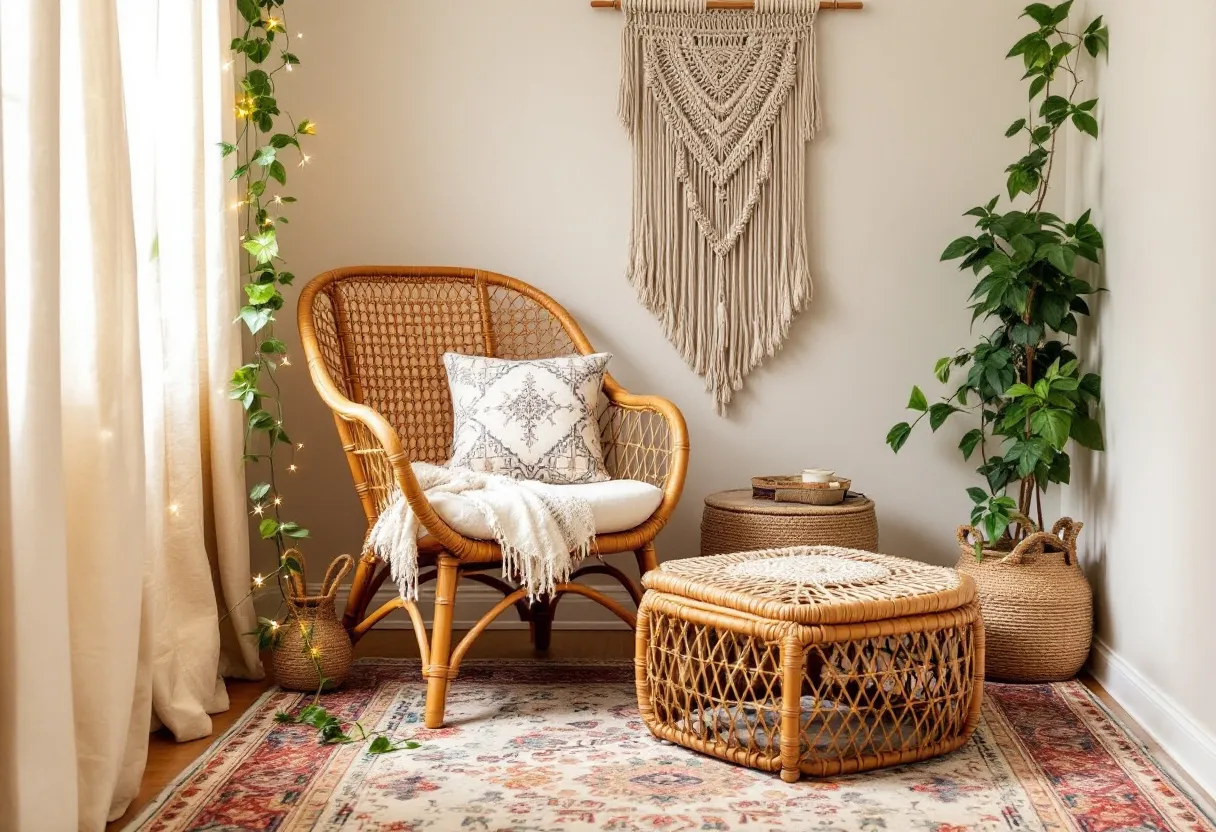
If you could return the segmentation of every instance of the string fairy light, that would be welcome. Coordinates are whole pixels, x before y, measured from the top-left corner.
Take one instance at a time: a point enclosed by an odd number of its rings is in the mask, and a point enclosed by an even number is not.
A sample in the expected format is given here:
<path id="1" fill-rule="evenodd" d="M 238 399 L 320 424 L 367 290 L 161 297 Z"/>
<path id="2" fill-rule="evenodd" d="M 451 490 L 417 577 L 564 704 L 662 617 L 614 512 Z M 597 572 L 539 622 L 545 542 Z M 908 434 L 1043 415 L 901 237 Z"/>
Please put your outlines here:
<path id="1" fill-rule="evenodd" d="M 304 448 L 304 444 L 302 442 L 297 443 L 296 448 L 297 450 L 301 450 Z"/>
<path id="2" fill-rule="evenodd" d="M 262 588 L 264 584 L 265 579 L 263 575 L 259 574 L 253 578 L 253 584 L 254 588 Z"/>
<path id="3" fill-rule="evenodd" d="M 252 514 L 260 517 L 263 516 L 265 507 L 263 503 L 257 503 L 253 509 Z"/>
<path id="4" fill-rule="evenodd" d="M 287 471 L 290 473 L 295 473 L 298 469 L 298 468 L 295 464 L 291 464 L 287 467 Z"/>
<path id="5" fill-rule="evenodd" d="M 281 506 L 283 502 L 282 498 L 276 495 L 272 503 L 276 506 Z"/>
<path id="6" fill-rule="evenodd" d="M 292 366 L 288 356 L 285 354 L 281 357 L 280 366 Z"/>
<path id="7" fill-rule="evenodd" d="M 306 166 L 310 162 L 312 158 L 309 154 L 302 154 L 301 159 L 298 165 L 300 167 Z"/>
<path id="8" fill-rule="evenodd" d="M 171 502 L 168 506 L 168 510 L 171 514 L 175 515 L 179 514 L 180 510 L 180 504 L 176 502 Z"/>

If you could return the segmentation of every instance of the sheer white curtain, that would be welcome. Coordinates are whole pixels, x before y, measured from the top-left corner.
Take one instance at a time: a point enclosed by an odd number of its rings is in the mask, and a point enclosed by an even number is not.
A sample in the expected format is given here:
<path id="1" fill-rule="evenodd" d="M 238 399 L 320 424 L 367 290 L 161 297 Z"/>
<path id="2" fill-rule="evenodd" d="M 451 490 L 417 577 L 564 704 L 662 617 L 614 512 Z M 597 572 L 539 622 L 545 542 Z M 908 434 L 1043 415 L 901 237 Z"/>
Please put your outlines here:
<path id="1" fill-rule="evenodd" d="M 254 627 L 248 604 L 221 627 L 218 610 L 247 592 L 249 575 L 240 450 L 240 412 L 227 401 L 223 386 L 242 349 L 231 316 L 239 290 L 229 188 L 215 150 L 231 119 L 231 81 L 223 71 L 228 35 L 227 3 L 222 0 L 4 0 L 0 5 L 0 407 L 0 829 L 45 831 L 99 828 L 123 811 L 138 789 L 152 720 L 163 722 L 180 740 L 204 736 L 212 730 L 208 714 L 228 707 L 221 675 L 261 675 L 255 650 L 233 637 Z"/>

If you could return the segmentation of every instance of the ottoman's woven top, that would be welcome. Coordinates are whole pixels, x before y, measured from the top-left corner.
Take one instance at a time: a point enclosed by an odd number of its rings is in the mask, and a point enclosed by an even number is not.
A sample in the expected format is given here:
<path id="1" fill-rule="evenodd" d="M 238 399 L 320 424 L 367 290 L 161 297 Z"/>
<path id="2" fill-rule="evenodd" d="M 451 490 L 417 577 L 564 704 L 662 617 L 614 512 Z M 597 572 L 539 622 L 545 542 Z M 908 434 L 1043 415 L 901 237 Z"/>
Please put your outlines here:
<path id="1" fill-rule="evenodd" d="M 974 582 L 962 578 L 955 570 L 863 551 L 829 546 L 809 546 L 724 554 L 670 561 L 645 575 L 643 582 L 646 588 L 771 619 L 810 624 L 858 623 L 954 609 L 975 600 Z"/>

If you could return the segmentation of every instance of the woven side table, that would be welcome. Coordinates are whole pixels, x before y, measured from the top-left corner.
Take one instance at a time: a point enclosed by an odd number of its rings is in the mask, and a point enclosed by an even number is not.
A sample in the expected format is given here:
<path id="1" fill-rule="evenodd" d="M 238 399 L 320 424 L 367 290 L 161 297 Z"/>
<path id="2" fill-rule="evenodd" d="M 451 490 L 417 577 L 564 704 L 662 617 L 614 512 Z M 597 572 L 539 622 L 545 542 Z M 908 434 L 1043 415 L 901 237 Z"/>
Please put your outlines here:
<path id="1" fill-rule="evenodd" d="M 874 502 L 860 494 L 849 494 L 843 503 L 832 506 L 817 506 L 803 503 L 781 502 L 753 498 L 750 489 L 715 493 L 706 498 L 701 527 L 701 555 L 708 555 L 801 545 L 830 545 L 876 552 L 878 545 L 878 527 Z"/>
<path id="2" fill-rule="evenodd" d="M 789 783 L 805 774 L 821 777 L 919 761 L 957 748 L 965 742 L 979 720 L 984 670 L 984 637 L 973 580 L 952 570 L 866 552 L 829 547 L 797 547 L 669 561 L 644 576 L 646 592 L 637 619 L 636 685 L 640 712 L 654 736 L 734 763 L 780 774 Z"/>

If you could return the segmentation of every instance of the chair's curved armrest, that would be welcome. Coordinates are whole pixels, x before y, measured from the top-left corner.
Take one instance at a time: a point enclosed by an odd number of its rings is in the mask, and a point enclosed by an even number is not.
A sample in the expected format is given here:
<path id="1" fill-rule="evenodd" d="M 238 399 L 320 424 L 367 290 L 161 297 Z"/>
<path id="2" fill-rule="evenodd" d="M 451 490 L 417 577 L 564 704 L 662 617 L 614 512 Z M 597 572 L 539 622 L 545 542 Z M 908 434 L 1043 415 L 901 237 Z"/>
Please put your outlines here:
<path id="1" fill-rule="evenodd" d="M 424 528 L 450 552 L 458 555 L 467 548 L 470 542 L 450 528 L 432 507 L 414 473 L 409 459 L 394 428 L 380 413 L 368 406 L 351 401 L 335 386 L 320 355 L 308 357 L 309 373 L 319 394 L 335 415 L 343 420 L 360 424 L 367 430 L 379 445 L 391 467 L 395 482 Z M 344 435 L 344 444 L 349 440 L 346 450 L 348 456 L 353 456 L 357 450 L 373 450 L 369 448 L 359 448 L 357 438 Z"/>
<path id="2" fill-rule="evenodd" d="M 605 376 L 603 391 L 611 404 L 600 436 L 606 457 L 613 454 L 617 477 L 643 480 L 663 488 L 663 498 L 653 517 L 661 526 L 670 518 L 681 496 L 686 478 L 690 444 L 685 419 L 674 403 L 660 396 L 631 394 L 609 376 Z"/>

